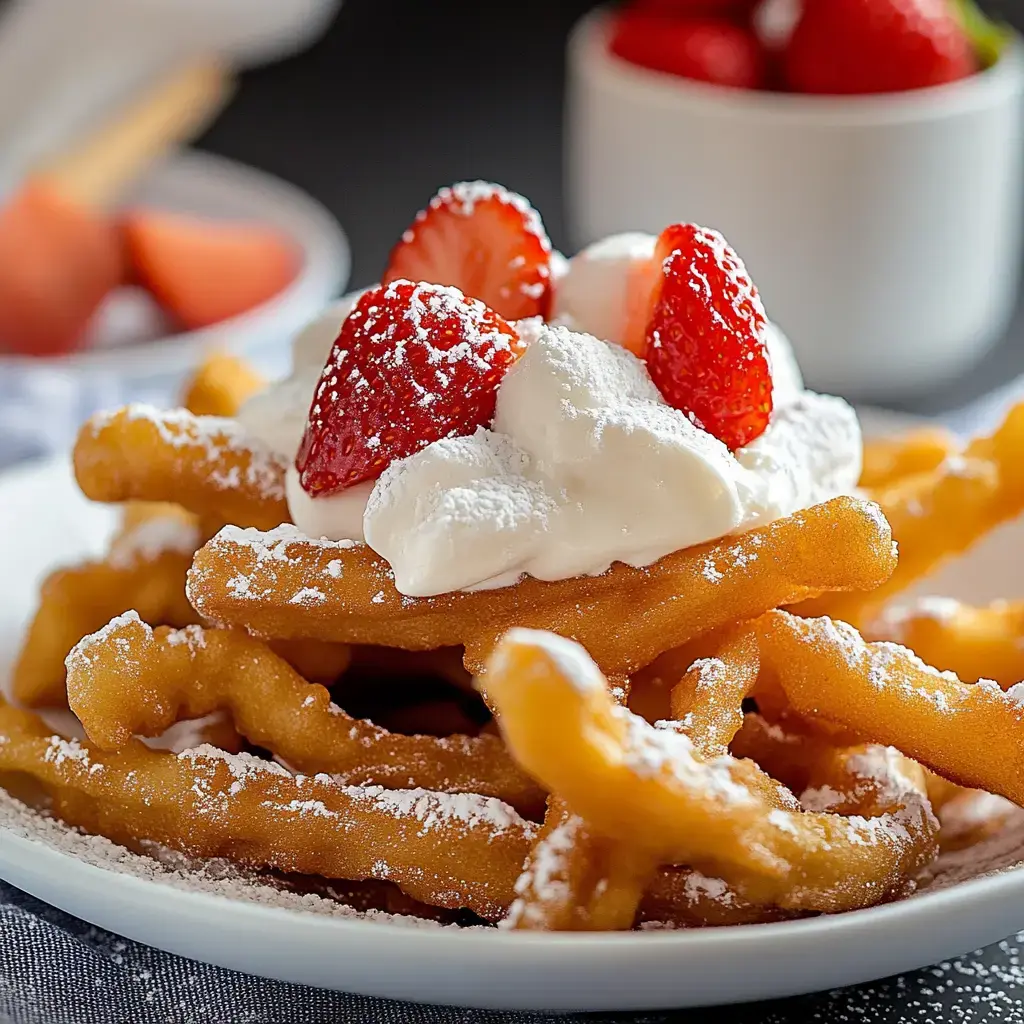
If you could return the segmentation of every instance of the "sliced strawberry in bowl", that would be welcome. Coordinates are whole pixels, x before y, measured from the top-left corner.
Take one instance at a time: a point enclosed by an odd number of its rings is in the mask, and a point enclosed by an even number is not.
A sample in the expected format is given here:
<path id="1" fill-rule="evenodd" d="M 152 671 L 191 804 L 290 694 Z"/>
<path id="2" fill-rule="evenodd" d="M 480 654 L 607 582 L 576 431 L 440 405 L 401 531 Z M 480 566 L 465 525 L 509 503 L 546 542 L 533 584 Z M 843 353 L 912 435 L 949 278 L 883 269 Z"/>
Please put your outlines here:
<path id="1" fill-rule="evenodd" d="M 768 426 L 773 406 L 773 385 L 766 343 L 767 318 L 757 292 L 741 260 L 718 232 L 691 224 L 670 225 L 660 236 L 658 247 L 662 274 L 653 294 L 644 355 L 651 378 L 667 402 L 687 414 L 691 421 L 735 450 L 758 438 Z"/>
<path id="2" fill-rule="evenodd" d="M 494 183 L 478 181 L 460 183 L 440 190 L 393 248 L 382 281 L 386 284 L 399 279 L 454 286 L 467 295 L 477 298 L 508 320 L 548 314 L 551 295 L 551 245 L 539 216 L 526 199 Z"/>
<path id="3" fill-rule="evenodd" d="M 468 298 L 455 288 L 400 280 L 366 291 L 343 323 L 318 384 L 296 461 L 301 487 L 312 496 L 332 494 L 363 481 L 377 478 L 391 462 L 415 453 L 433 441 L 470 434 L 493 419 L 498 387 L 504 374 L 526 346 L 511 325 L 480 301 Z"/>

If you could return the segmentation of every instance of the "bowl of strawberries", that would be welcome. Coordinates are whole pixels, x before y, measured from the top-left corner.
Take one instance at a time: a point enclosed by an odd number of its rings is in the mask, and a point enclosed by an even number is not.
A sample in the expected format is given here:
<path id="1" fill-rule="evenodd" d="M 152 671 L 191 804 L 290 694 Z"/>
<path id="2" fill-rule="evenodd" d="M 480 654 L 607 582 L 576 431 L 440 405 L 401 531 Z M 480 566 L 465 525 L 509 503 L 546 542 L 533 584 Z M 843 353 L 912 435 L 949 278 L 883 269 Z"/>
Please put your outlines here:
<path id="1" fill-rule="evenodd" d="M 280 373 L 287 367 L 290 338 L 348 283 L 349 253 L 345 235 L 330 213 L 295 187 L 254 169 L 203 152 L 185 151 L 153 169 L 110 211 L 65 210 L 60 198 L 31 185 L 0 211 L 0 264 L 18 269 L 0 282 L 0 466 L 64 449 L 74 438 L 81 418 L 100 408 L 129 401 L 167 403 L 205 356 L 214 351 L 242 356 L 261 372 Z"/>
<path id="2" fill-rule="evenodd" d="M 809 385 L 860 399 L 893 400 L 933 387 L 967 370 L 1003 335 L 1015 306 L 1020 269 L 1024 155 L 1024 48 L 1013 31 L 990 22 L 967 0 L 635 0 L 619 8 L 594 12 L 577 25 L 570 39 L 567 105 L 567 196 L 574 243 L 584 245 L 613 233 L 684 221 L 715 224 L 743 253 L 772 317 L 790 336 Z"/>

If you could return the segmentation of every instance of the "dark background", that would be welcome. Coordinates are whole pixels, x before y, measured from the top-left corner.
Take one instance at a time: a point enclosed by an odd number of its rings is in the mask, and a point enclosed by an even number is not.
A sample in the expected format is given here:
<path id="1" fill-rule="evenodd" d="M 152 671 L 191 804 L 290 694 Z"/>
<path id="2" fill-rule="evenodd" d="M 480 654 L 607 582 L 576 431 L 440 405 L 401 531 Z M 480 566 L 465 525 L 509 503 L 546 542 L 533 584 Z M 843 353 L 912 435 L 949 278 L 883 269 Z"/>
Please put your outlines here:
<path id="1" fill-rule="evenodd" d="M 493 179 L 527 196 L 541 213 L 556 247 L 569 248 L 563 219 L 561 129 L 564 42 L 570 26 L 595 3 L 584 0 L 522 0 L 518 3 L 456 0 L 346 0 L 329 32 L 311 49 L 286 61 L 245 74 L 236 100 L 202 140 L 201 146 L 272 172 L 303 187 L 329 207 L 348 233 L 354 254 L 352 285 L 363 286 L 378 279 L 392 243 L 439 186 L 465 179 Z M 983 6 L 1024 28 L 1024 0 L 989 0 Z"/>
<path id="2" fill-rule="evenodd" d="M 275 173 L 305 188 L 329 207 L 349 234 L 354 259 L 352 284 L 363 286 L 379 278 L 389 249 L 411 219 L 440 186 L 464 179 L 493 179 L 528 196 L 542 214 L 555 245 L 566 245 L 561 206 L 561 103 L 564 39 L 572 23 L 594 4 L 581 1 L 463 4 L 444 0 L 346 0 L 328 34 L 311 49 L 287 61 L 245 74 L 237 98 L 203 140 L 204 147 Z"/>

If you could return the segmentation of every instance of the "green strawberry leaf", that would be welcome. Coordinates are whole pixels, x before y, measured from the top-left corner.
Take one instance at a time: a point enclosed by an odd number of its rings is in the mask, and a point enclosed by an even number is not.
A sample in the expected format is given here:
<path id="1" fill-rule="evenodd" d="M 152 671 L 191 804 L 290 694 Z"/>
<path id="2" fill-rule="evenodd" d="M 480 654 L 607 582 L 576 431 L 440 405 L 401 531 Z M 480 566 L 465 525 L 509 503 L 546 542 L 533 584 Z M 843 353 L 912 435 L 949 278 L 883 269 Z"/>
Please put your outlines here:
<path id="1" fill-rule="evenodd" d="M 973 0 L 951 0 L 954 11 L 960 21 L 972 44 L 981 66 L 986 69 L 996 63 L 1013 36 L 1013 30 L 1007 25 L 994 22 L 986 16 Z"/>

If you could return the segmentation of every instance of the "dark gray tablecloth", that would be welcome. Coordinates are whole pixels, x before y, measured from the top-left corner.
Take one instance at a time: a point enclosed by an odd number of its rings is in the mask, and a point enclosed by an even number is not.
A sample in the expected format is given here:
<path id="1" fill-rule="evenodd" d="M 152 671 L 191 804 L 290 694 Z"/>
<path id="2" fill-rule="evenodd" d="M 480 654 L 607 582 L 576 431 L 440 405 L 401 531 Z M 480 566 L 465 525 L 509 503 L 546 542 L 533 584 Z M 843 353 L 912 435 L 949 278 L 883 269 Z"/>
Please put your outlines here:
<path id="1" fill-rule="evenodd" d="M 565 1017 L 438 1008 L 358 997 L 268 981 L 204 965 L 126 941 L 58 911 L 0 881 L 0 1022 L 16 1024 L 363 1024 L 546 1024 Z M 798 1020 L 850 1024 L 933 1024 L 937 1021 L 955 1021 L 959 1024 L 1024 1024 L 1023 933 L 1004 942 L 935 967 L 871 985 L 778 1002 L 716 1009 L 621 1015 L 594 1014 L 572 1019 L 597 1023 L 664 1024 L 713 1020 L 722 1024 L 787 1024 Z"/>

